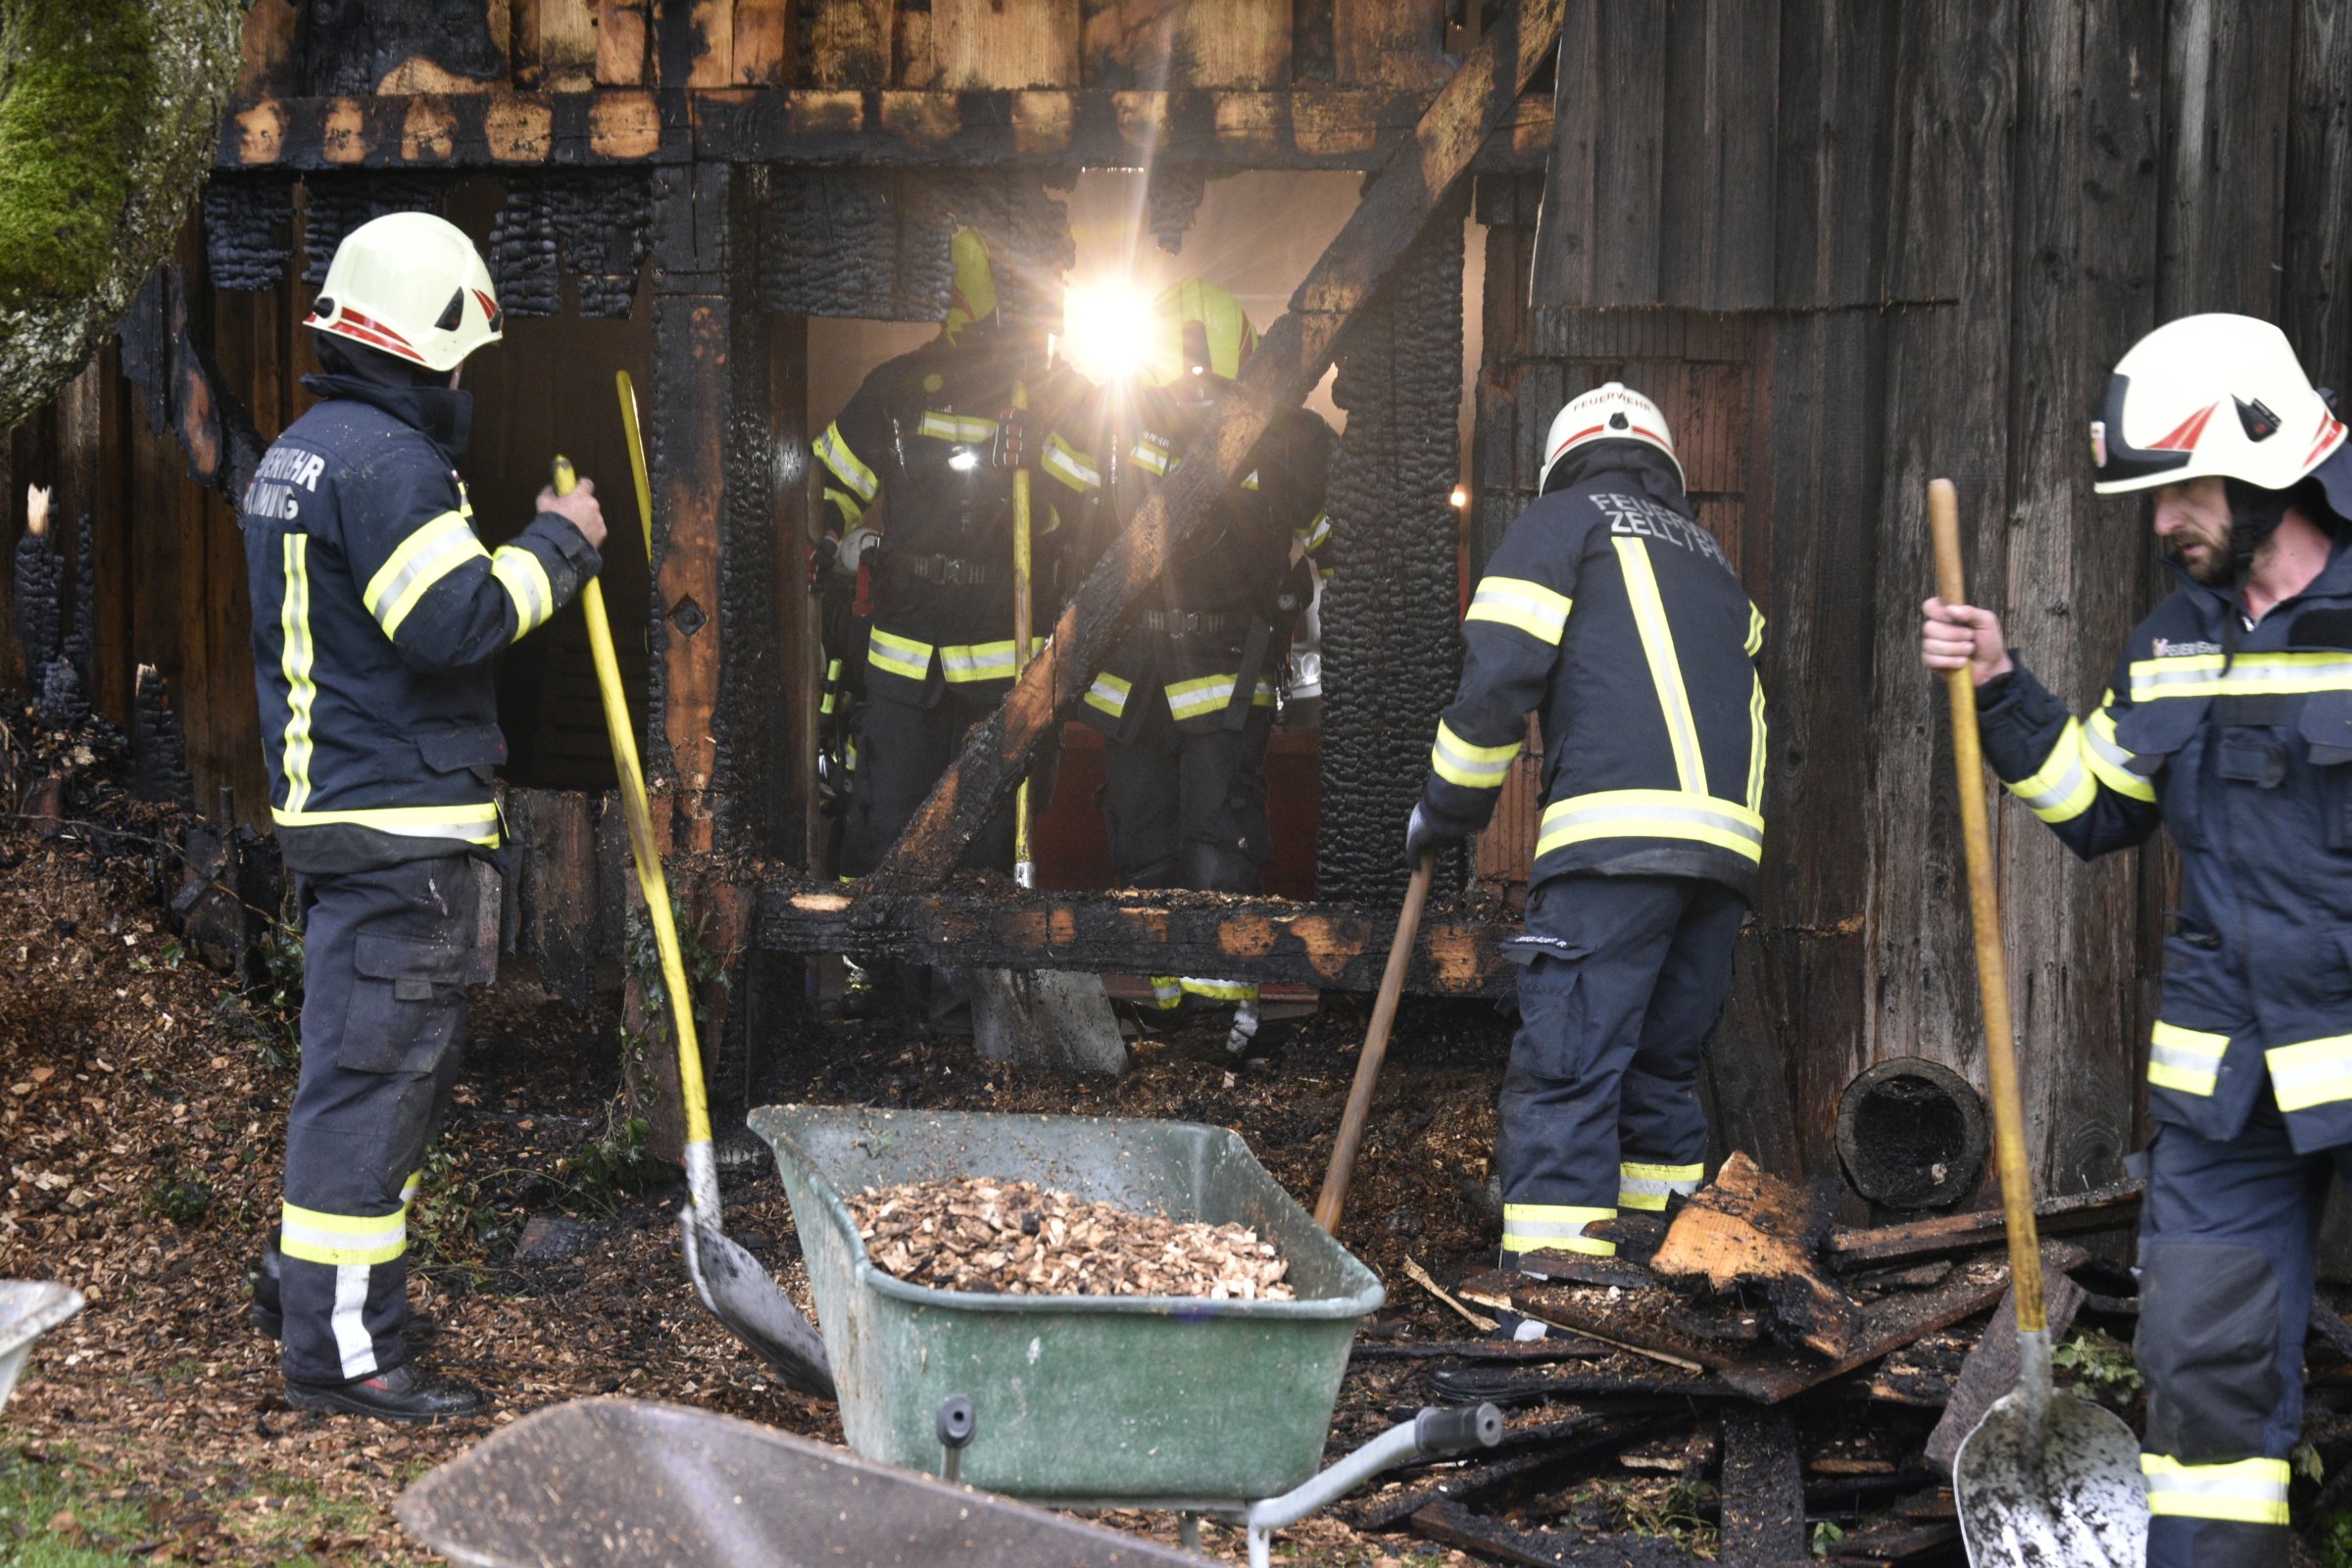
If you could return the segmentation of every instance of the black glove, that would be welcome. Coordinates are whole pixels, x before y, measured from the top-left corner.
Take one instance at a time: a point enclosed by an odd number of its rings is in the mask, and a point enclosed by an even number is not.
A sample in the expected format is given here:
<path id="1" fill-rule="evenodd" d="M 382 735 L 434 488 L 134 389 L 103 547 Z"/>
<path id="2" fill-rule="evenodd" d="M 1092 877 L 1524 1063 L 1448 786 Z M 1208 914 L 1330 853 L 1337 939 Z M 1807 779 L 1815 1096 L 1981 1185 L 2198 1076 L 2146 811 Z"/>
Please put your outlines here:
<path id="1" fill-rule="evenodd" d="M 812 595 L 820 592 L 823 585 L 833 568 L 840 549 L 841 539 L 838 534 L 828 531 L 819 541 L 809 547 L 806 564 L 806 586 Z"/>
<path id="2" fill-rule="evenodd" d="M 1416 804 L 1409 818 L 1405 846 L 1405 856 L 1408 866 L 1417 870 L 1423 858 L 1459 844 L 1463 837 L 1460 831 L 1433 819 L 1424 804 Z"/>

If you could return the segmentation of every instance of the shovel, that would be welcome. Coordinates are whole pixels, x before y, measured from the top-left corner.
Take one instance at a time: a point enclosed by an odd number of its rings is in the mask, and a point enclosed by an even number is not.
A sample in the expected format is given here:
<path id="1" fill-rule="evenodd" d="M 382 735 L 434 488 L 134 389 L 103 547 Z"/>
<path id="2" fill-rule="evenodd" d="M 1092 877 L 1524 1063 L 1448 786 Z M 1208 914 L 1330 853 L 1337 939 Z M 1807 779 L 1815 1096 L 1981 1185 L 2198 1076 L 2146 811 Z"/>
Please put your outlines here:
<path id="1" fill-rule="evenodd" d="M 1335 1237 L 1385 1055 L 1434 872 L 1435 854 L 1424 854 L 1412 873 L 1335 1145 L 1314 1212 L 1316 1224 Z"/>
<path id="2" fill-rule="evenodd" d="M 2149 1515 L 2136 1440 L 2119 1416 L 2090 1402 L 2053 1392 L 2051 1353 L 1995 892 L 1973 681 L 1966 667 L 1947 674 L 1975 942 L 2019 1343 L 2019 1377 L 2014 1391 L 1995 1401 L 1958 1449 L 1953 1491 L 1971 1568 L 2136 1568 L 2143 1561 Z M 1958 539 L 1956 490 L 1947 479 L 1931 483 L 1929 501 L 1939 595 L 1946 604 L 1967 603 Z"/>
<path id="3" fill-rule="evenodd" d="M 724 1235 L 704 1078 L 689 990 L 662 861 L 651 822 L 647 795 L 599 579 L 590 578 L 580 597 L 640 885 L 657 940 L 677 1049 L 686 1136 L 684 1152 L 690 1203 L 679 1213 L 683 1250 L 690 1275 L 704 1304 L 788 1387 L 830 1398 L 836 1394 L 821 1339 L 749 1252 Z M 568 459 L 555 459 L 553 486 L 561 495 L 577 482 Z M 632 442 L 632 455 L 642 467 L 642 457 Z"/>
<path id="4" fill-rule="evenodd" d="M 1048 1065 L 1071 1071 L 1115 1076 L 1126 1068 L 1127 1049 L 1099 978 L 1091 974 L 1052 970 L 980 969 L 972 972 L 972 1006 L 975 1049 L 983 1058 Z M 1024 460 L 1014 470 L 1014 668 L 1016 677 L 1029 662 L 1033 632 L 1031 473 Z M 1030 787 L 1025 778 L 1018 788 L 1015 805 L 1015 881 L 1023 890 L 1035 887 Z M 1025 412 L 1028 406 L 1025 383 L 1015 381 L 1013 409 Z"/>

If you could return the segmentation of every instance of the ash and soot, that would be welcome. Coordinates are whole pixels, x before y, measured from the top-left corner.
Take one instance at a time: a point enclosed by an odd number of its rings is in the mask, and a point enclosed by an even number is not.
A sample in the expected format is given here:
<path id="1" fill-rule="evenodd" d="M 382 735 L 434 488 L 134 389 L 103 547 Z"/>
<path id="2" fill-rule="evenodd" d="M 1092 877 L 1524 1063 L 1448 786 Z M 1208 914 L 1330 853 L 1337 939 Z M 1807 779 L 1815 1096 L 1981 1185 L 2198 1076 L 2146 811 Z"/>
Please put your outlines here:
<path id="1" fill-rule="evenodd" d="M 849 1200 L 860 1237 L 877 1266 L 909 1283 L 950 1290 L 1016 1295 L 1167 1296 L 1252 1300 L 1294 1300 L 1293 1287 L 1283 1282 L 1290 1264 L 1250 1228 L 1145 1215 L 1027 1182 L 965 1178 L 868 1189 Z"/>

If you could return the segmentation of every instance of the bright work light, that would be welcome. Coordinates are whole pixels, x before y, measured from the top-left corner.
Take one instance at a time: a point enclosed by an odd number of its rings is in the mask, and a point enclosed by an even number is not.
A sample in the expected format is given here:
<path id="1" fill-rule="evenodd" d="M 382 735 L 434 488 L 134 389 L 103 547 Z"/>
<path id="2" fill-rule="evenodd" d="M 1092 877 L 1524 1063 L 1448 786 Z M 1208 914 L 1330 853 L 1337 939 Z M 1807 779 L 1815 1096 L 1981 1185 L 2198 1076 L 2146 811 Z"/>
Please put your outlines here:
<path id="1" fill-rule="evenodd" d="M 1063 352 L 1078 370 L 1092 380 L 1104 385 L 1130 380 L 1145 368 L 1152 349 L 1153 319 L 1151 294 L 1130 281 L 1112 280 L 1072 285 L 1066 293 Z"/>

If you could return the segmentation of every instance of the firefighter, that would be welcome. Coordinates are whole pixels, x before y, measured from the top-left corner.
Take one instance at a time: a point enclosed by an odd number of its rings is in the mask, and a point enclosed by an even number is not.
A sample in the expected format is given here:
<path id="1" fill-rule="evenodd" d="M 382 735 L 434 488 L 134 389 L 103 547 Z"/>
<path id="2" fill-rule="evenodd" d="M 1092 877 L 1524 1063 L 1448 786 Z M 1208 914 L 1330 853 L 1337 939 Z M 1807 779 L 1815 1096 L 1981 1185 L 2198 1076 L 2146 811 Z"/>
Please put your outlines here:
<path id="1" fill-rule="evenodd" d="M 1294 627 L 1314 595 L 1314 558 L 1332 531 L 1322 504 L 1333 432 L 1315 414 L 1291 408 L 1277 415 L 1239 478 L 1206 520 L 1168 556 L 1156 587 L 1084 696 L 1079 716 L 1105 736 L 1103 808 L 1113 873 L 1123 886 L 1256 894 L 1273 856 L 1263 764 Z M 1179 462 L 1254 350 L 1257 334 L 1234 295 L 1215 285 L 1190 278 L 1164 291 L 1153 304 L 1152 348 L 1130 406 L 1113 388 L 1095 426 L 1106 433 L 1075 449 L 1049 442 L 1044 470 L 1082 494 L 1102 486 L 1104 478 L 1082 454 L 1091 445 L 1110 452 L 1109 488 L 1098 510 L 1093 554 Z M 1247 1052 L 1258 1028 L 1258 989 L 1253 983 L 1202 977 L 1153 976 L 1153 1010 L 1170 1014 L 1189 1006 L 1229 1023 L 1227 1047 Z"/>
<path id="2" fill-rule="evenodd" d="M 2180 854 L 2180 903 L 2165 945 L 2163 995 L 2147 1065 L 2152 1142 L 2145 1152 L 2136 1361 L 2150 1388 L 2142 1464 L 2153 1517 L 2147 1561 L 2156 1568 L 2287 1563 L 2289 1451 L 2298 1437 L 2320 1206 L 2352 1143 L 2352 464 L 2343 427 L 2277 326 L 2237 315 L 2179 318 L 2146 335 L 2117 364 L 2090 437 L 2098 494 L 2152 493 L 2152 523 L 2176 587 L 2133 632 L 2095 710 L 2079 721 L 2008 651 L 1992 612 L 1927 601 L 1922 660 L 1934 671 L 1968 667 L 1977 686 L 1985 758 L 2012 793 L 2084 858 L 2141 844 L 2167 823 Z"/>
<path id="3" fill-rule="evenodd" d="M 1026 323 L 1004 319 L 986 241 L 965 227 L 952 238 L 953 284 L 950 309 L 938 338 L 874 369 L 817 442 L 828 526 L 818 552 L 820 567 L 859 572 L 871 593 L 851 740 L 856 779 L 847 804 L 839 872 L 857 878 L 877 865 L 956 758 L 967 728 L 999 706 L 1014 677 L 1012 472 L 1038 456 L 1026 450 L 1025 429 L 1049 427 L 1057 393 L 1045 379 L 1042 345 Z M 1033 518 L 1035 598 L 1041 624 L 1051 620 L 1060 514 L 1049 497 Z M 1009 865 L 1012 816 L 1001 810 L 969 853 L 969 864 Z M 871 983 L 853 966 L 844 1010 L 868 1010 L 858 993 Z M 1028 386 L 1033 413 L 1017 420 L 1011 414 L 1016 380 Z M 936 1021 L 950 1006 L 935 978 L 931 1007 Z"/>
<path id="4" fill-rule="evenodd" d="M 1426 783 L 1407 829 L 1409 861 L 1455 844 L 1487 824 L 1535 713 L 1541 725 L 1544 798 L 1523 934 L 1512 939 L 1521 1017 L 1501 1089 L 1495 1160 L 1504 1208 L 1502 1267 L 1544 1250 L 1610 1256 L 1615 1244 L 1584 1233 L 1623 1209 L 1663 1210 L 1671 1194 L 1693 1192 L 1702 1177 L 1707 1133 L 1696 1086 L 1703 1051 L 1729 990 L 1735 937 L 1755 892 L 1763 838 L 1765 703 L 1757 665 L 1764 626 L 1714 538 L 1694 518 L 1667 422 L 1649 399 L 1612 382 L 1573 399 L 1551 424 L 1538 497 L 1507 532 L 1479 582 L 1461 627 L 1466 650 L 1459 692 L 1439 722 Z"/>
<path id="5" fill-rule="evenodd" d="M 494 857 L 501 839 L 491 774 L 507 754 L 497 718 L 491 657 L 550 619 L 599 568 L 605 524 L 589 480 L 565 498 L 541 490 L 537 514 L 510 544 L 485 549 L 456 465 L 466 447 L 471 399 L 457 387 L 462 361 L 503 332 L 489 271 L 462 231 L 433 215 L 403 212 L 366 222 L 341 241 L 307 323 L 325 372 L 303 383 L 321 398 L 265 454 L 240 505 L 252 601 L 256 681 L 277 840 L 294 882 L 306 939 L 300 1077 L 288 1120 L 281 1220 L 257 1282 L 253 1320 L 281 1337 L 286 1395 L 295 1407 L 424 1422 L 480 1412 L 480 1393 L 420 1371 L 404 1341 L 406 1220 L 427 1146 L 454 1083 L 465 1032 L 465 1001 L 480 920 L 474 858 Z"/>

